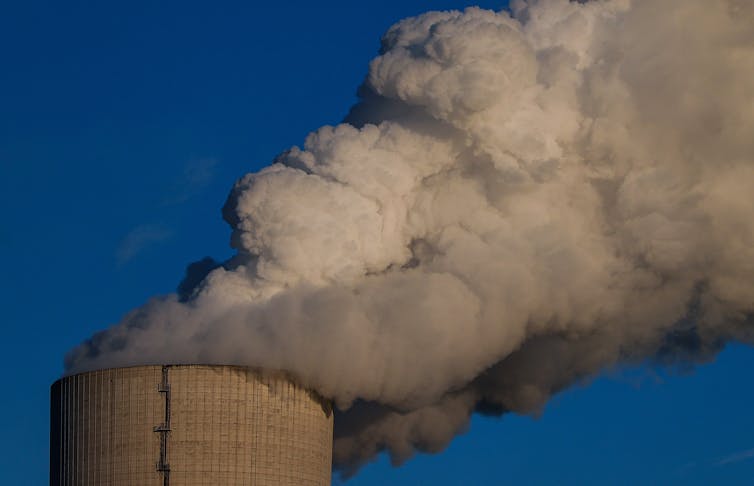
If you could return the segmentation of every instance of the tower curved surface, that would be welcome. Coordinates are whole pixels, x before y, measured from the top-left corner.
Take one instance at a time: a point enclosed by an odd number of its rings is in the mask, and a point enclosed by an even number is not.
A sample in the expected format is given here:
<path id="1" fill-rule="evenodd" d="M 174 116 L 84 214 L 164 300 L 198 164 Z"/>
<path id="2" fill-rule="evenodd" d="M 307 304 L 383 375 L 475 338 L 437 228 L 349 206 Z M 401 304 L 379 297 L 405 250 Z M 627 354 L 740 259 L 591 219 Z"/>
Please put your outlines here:
<path id="1" fill-rule="evenodd" d="M 137 484 L 146 486 L 273 485 L 330 485 L 333 420 L 331 405 L 315 393 L 296 384 L 282 373 L 272 373 L 235 366 L 196 365 L 167 365 L 106 369 L 69 376 L 56 381 L 51 388 L 50 486 L 116 486 Z"/>

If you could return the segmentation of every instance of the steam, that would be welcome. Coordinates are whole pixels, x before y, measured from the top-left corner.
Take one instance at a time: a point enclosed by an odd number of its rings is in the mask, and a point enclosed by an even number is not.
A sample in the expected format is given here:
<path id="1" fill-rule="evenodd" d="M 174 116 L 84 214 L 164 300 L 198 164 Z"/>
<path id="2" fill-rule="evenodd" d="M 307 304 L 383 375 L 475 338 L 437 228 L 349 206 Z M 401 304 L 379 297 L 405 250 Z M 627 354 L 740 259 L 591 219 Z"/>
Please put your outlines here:
<path id="1" fill-rule="evenodd" d="M 462 12 L 432 12 L 396 23 L 384 36 L 380 55 L 372 61 L 358 102 L 342 125 L 322 127 L 263 170 L 238 180 L 223 210 L 237 255 L 221 265 L 205 260 L 193 265 L 178 294 L 156 298 L 70 352 L 66 361 L 68 373 L 113 366 L 173 362 L 239 364 L 284 369 L 335 401 L 341 411 L 336 425 L 335 464 L 348 473 L 384 449 L 399 463 L 417 450 L 438 452 L 467 425 L 471 413 L 533 412 L 543 405 L 553 393 L 604 368 L 624 362 L 698 360 L 711 356 L 729 340 L 754 341 L 754 5 L 749 0 L 611 0 L 573 3 L 565 0 L 513 1 L 510 14 L 470 8 Z"/>

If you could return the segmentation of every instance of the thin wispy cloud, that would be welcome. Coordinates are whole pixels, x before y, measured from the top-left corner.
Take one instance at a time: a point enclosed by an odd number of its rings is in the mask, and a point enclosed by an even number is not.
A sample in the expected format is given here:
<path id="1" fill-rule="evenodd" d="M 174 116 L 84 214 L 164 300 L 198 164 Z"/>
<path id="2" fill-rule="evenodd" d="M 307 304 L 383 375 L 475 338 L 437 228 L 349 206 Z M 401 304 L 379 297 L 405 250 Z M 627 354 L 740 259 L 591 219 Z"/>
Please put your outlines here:
<path id="1" fill-rule="evenodd" d="M 716 466 L 723 466 L 732 464 L 740 462 L 747 460 L 754 459 L 754 448 L 745 450 L 734 453 L 718 460 L 715 463 Z"/>
<path id="2" fill-rule="evenodd" d="M 162 203 L 165 205 L 173 205 L 182 203 L 200 193 L 211 183 L 214 178 L 218 161 L 213 158 L 191 159 L 185 166 L 182 172 L 177 178 Z"/>
<path id="3" fill-rule="evenodd" d="M 144 224 L 133 228 L 122 240 L 116 252 L 116 258 L 119 265 L 123 265 L 152 245 L 165 241 L 172 235 L 172 231 L 164 226 L 159 224 Z"/>

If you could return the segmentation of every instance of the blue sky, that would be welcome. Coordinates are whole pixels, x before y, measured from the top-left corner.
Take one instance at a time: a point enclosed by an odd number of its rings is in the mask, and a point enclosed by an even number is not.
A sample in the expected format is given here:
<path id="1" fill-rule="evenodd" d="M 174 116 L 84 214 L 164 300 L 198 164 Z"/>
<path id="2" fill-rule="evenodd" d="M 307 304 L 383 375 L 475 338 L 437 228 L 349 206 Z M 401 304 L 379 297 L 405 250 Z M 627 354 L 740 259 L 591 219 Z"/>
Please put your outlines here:
<path id="1" fill-rule="evenodd" d="M 2 365 L 6 372 L 0 426 L 5 433 L 0 452 L 0 477 L 2 484 L 47 484 L 49 385 L 61 374 L 64 352 L 152 295 L 173 292 L 188 264 L 208 255 L 220 260 L 229 256 L 229 230 L 219 213 L 235 178 L 266 165 L 280 151 L 301 141 L 311 129 L 338 122 L 347 112 L 385 29 L 401 18 L 432 9 L 462 8 L 468 4 L 456 1 L 388 1 L 366 5 L 356 2 L 285 2 L 257 7 L 248 2 L 214 4 L 193 2 L 30 2 L 0 3 L 0 253 L 2 257 Z M 382 456 L 347 483 L 352 485 L 413 484 L 745 484 L 754 483 L 754 388 L 750 372 L 754 367 L 754 349 L 733 344 L 714 361 L 694 369 L 634 368 L 614 371 L 558 395 L 538 417 L 475 418 L 469 430 L 440 455 L 421 455 L 396 469 Z M 479 2 L 482 7 L 500 9 L 502 2 Z"/>

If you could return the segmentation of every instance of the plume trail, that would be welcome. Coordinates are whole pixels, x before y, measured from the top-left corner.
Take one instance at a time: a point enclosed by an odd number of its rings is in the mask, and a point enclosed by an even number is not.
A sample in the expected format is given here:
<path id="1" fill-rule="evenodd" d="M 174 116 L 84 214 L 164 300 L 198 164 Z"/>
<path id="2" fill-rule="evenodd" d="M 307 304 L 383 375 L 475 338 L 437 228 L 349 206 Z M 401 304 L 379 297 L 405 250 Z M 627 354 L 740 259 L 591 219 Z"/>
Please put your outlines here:
<path id="1" fill-rule="evenodd" d="M 285 369 L 338 404 L 334 462 L 347 475 L 383 449 L 398 463 L 417 451 L 439 451 L 466 426 L 472 413 L 530 412 L 542 406 L 552 394 L 607 367 L 626 362 L 701 360 L 713 355 L 729 340 L 754 341 L 754 3 L 747 0 L 606 0 L 602 1 L 532 0 L 512 2 L 510 11 L 431 12 L 401 21 L 388 30 L 360 91 L 361 99 L 341 125 L 321 127 L 262 171 L 244 176 L 233 187 L 223 210 L 237 255 L 221 264 L 205 260 L 191 266 L 179 294 L 155 298 L 67 354 L 67 372 L 146 363 L 187 362 L 237 364 Z"/>

